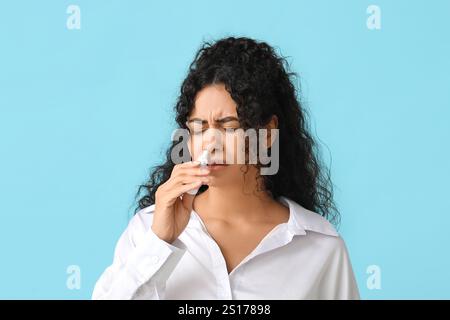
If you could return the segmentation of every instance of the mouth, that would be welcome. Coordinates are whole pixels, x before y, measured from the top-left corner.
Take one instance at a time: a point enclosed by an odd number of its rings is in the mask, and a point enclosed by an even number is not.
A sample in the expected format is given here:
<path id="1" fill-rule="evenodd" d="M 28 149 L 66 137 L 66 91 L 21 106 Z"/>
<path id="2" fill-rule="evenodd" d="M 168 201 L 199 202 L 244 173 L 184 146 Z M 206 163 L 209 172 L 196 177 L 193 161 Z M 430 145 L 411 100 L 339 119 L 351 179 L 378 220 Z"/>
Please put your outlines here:
<path id="1" fill-rule="evenodd" d="M 226 162 L 220 163 L 219 163 L 215 161 L 211 161 L 206 165 L 210 166 L 223 165 L 229 165 L 225 163 Z"/>
<path id="2" fill-rule="evenodd" d="M 207 166 L 211 168 L 211 169 L 225 167 L 229 165 L 224 163 L 218 163 L 212 162 L 207 165 Z"/>

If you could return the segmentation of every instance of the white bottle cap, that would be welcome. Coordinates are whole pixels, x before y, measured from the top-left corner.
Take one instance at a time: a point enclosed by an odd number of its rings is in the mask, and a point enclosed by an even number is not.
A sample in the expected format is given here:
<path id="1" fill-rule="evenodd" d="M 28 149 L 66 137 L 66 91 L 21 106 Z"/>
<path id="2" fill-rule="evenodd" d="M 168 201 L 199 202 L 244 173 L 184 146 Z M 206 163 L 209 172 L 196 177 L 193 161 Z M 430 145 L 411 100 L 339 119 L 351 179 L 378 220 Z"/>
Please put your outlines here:
<path id="1" fill-rule="evenodd" d="M 198 161 L 199 161 L 201 166 L 206 166 L 209 162 L 209 152 L 206 148 L 202 153 L 197 160 Z"/>

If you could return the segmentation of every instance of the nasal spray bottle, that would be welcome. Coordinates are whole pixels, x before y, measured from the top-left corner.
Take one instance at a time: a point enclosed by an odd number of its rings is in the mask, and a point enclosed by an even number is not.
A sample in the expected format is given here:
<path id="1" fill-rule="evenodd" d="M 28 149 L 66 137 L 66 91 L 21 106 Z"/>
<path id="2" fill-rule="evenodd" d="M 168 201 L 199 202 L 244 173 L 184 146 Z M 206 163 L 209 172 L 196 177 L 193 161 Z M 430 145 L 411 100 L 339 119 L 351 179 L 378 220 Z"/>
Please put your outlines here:
<path id="1" fill-rule="evenodd" d="M 210 160 L 209 155 L 209 148 L 205 149 L 197 159 L 200 163 L 200 165 L 202 168 L 206 168 Z M 188 194 L 192 195 L 196 195 L 200 188 L 201 187 L 197 188 L 187 191 Z"/>

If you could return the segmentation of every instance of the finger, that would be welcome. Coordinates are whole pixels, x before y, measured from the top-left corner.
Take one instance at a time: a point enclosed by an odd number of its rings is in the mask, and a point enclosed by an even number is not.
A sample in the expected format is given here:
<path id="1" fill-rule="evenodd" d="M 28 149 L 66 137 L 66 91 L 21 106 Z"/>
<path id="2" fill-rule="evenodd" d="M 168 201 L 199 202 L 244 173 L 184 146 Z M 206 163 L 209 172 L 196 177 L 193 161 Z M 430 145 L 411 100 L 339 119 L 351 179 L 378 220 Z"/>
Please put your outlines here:
<path id="1" fill-rule="evenodd" d="M 183 171 L 180 171 L 174 174 L 174 176 L 169 179 L 168 184 L 171 188 L 172 187 L 181 183 L 190 183 L 196 180 L 197 179 L 208 178 L 210 173 L 210 169 L 206 168 L 192 168 L 190 169 L 183 169 Z"/>
<path id="2" fill-rule="evenodd" d="M 204 183 L 200 180 L 198 180 L 187 184 L 183 184 L 176 187 L 172 189 L 172 190 L 168 196 L 169 197 L 173 199 L 180 197 L 182 194 L 184 198 L 184 194 L 187 193 L 187 191 L 197 188 L 198 188 Z"/>
<path id="3" fill-rule="evenodd" d="M 172 177 L 175 176 L 181 171 L 186 168 L 193 168 L 199 166 L 200 166 L 200 162 L 196 161 L 191 161 L 187 162 L 175 165 L 173 168 L 170 176 Z"/>
<path id="4" fill-rule="evenodd" d="M 193 168 L 185 168 L 180 171 L 179 172 L 180 175 L 195 176 L 204 176 L 208 175 L 211 171 L 209 168 L 205 167 L 195 167 Z"/>
<path id="5" fill-rule="evenodd" d="M 198 162 L 192 161 L 188 163 L 187 162 L 185 167 L 179 167 L 175 170 L 174 168 L 169 179 L 165 184 L 167 189 L 172 189 L 181 183 L 189 183 L 193 182 L 195 178 L 200 178 L 198 177 L 207 176 L 210 172 L 210 168 L 200 167 Z"/>
<path id="6" fill-rule="evenodd" d="M 193 203 L 193 201 L 196 195 L 192 195 L 186 192 L 195 188 L 199 188 L 201 185 L 202 184 L 197 182 L 190 185 L 185 185 L 190 187 L 182 194 L 182 203 L 185 208 L 190 212 L 192 211 Z"/>
<path id="7" fill-rule="evenodd" d="M 174 166 L 174 170 L 178 170 L 186 168 L 190 168 L 195 167 L 200 165 L 200 162 L 198 161 L 189 161 L 187 162 L 183 162 L 185 163 L 178 164 Z"/>
<path id="8" fill-rule="evenodd" d="M 173 189 L 181 185 L 183 185 L 193 183 L 197 181 L 200 181 L 204 183 L 209 183 L 210 179 L 209 177 L 203 176 L 182 176 L 175 178 Z"/>
<path id="9" fill-rule="evenodd" d="M 189 213 L 192 211 L 193 207 L 193 203 L 195 196 L 196 195 L 192 195 L 186 192 L 186 193 L 183 194 L 182 197 L 181 201 L 183 206 Z"/>

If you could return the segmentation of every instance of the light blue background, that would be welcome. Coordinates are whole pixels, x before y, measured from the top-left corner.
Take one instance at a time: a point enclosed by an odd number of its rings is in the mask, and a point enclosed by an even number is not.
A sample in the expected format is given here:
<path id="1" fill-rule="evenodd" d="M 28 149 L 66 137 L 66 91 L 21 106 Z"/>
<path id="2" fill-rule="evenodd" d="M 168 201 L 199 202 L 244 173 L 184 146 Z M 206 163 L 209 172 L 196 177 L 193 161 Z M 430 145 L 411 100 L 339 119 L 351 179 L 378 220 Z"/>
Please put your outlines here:
<path id="1" fill-rule="evenodd" d="M 264 40 L 279 48 L 300 75 L 303 100 L 311 111 L 314 130 L 324 143 L 323 152 L 325 159 L 331 166 L 336 189 L 336 199 L 343 217 L 340 231 L 348 246 L 362 297 L 366 299 L 419 298 L 450 298 L 450 206 L 449 202 L 450 160 L 449 142 L 450 134 L 450 1 L 236 1 L 9 1 L 0 3 L 0 298 L 89 299 L 98 276 L 111 263 L 115 243 L 132 215 L 136 186 L 145 180 L 151 166 L 160 163 L 174 125 L 172 107 L 188 66 L 201 42 L 229 35 L 242 35 Z M 371 4 L 381 6 L 382 30 L 368 30 L 366 8 Z M 67 290 L 66 267 L 80 265 L 82 285 L 80 290 Z M 67 30 L 68 4 L 78 4 L 81 9 L 81 30 Z M 381 290 L 368 290 L 366 268 L 373 264 L 381 267 Z"/>

